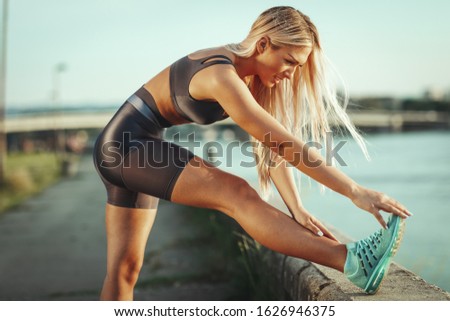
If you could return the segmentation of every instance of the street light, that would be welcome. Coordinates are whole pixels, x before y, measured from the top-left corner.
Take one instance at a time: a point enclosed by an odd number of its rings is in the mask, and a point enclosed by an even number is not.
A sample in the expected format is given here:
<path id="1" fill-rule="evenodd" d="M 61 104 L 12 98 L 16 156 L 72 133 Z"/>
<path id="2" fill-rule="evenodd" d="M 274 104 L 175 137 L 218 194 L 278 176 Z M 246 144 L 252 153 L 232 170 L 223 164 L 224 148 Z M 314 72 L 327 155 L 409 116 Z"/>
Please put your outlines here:
<path id="1" fill-rule="evenodd" d="M 61 62 L 55 65 L 53 71 L 53 103 L 54 112 L 62 118 L 63 113 L 61 105 L 60 107 L 61 85 L 61 73 L 67 70 L 66 64 Z M 55 129 L 55 151 L 58 156 L 64 161 L 65 157 L 65 128 Z"/>
<path id="2" fill-rule="evenodd" d="M 61 76 L 60 78 L 61 73 L 67 70 L 67 66 L 65 63 L 61 62 L 54 66 L 53 75 L 53 102 L 56 108 L 59 102 L 61 86 Z"/>

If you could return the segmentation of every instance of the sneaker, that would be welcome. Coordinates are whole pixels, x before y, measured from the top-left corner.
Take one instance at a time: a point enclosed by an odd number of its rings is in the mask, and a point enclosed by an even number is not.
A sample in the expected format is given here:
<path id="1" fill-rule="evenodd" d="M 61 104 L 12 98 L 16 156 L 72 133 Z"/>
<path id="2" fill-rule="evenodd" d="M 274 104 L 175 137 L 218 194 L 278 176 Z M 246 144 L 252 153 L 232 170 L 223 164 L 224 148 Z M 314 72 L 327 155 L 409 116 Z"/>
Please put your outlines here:
<path id="1" fill-rule="evenodd" d="M 404 220 L 397 216 L 391 215 L 387 224 L 389 228 L 379 230 L 370 236 L 362 240 L 352 243 L 347 244 L 347 256 L 344 269 L 344 273 L 351 282 L 362 289 L 369 294 L 373 294 L 377 292 L 384 277 L 388 271 L 391 259 L 395 254 L 398 248 L 403 234 L 404 226 Z"/>

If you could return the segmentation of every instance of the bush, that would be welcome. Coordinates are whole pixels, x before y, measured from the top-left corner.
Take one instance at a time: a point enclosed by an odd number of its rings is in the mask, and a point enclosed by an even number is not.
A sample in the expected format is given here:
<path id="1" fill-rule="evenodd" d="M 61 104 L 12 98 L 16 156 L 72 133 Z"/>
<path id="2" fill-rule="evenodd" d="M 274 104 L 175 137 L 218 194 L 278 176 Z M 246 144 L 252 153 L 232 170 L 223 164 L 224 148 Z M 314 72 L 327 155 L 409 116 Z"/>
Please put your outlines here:
<path id="1" fill-rule="evenodd" d="M 6 178 L 6 188 L 12 193 L 17 193 L 24 194 L 32 192 L 35 188 L 34 182 L 29 170 L 25 168 L 20 168 L 10 173 L 9 172 Z"/>
<path id="2" fill-rule="evenodd" d="M 50 185 L 57 181 L 60 176 L 60 167 L 54 153 L 11 153 L 7 155 L 6 168 L 6 173 L 5 182 L 0 187 L 0 213 L 10 208 L 19 204 L 28 197 L 43 190 Z"/>

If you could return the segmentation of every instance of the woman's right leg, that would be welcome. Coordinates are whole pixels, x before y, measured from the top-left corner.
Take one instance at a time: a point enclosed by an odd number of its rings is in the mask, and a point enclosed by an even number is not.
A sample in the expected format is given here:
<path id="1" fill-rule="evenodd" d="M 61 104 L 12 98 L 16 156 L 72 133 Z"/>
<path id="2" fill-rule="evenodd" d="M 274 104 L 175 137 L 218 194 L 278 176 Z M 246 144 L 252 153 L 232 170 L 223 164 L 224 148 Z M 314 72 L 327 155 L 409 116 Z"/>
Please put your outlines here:
<path id="1" fill-rule="evenodd" d="M 256 191 L 244 179 L 213 167 L 198 157 L 194 157 L 181 173 L 174 187 L 171 198 L 172 202 L 188 205 L 215 209 L 223 212 L 236 220 L 250 236 L 263 245 L 273 250 L 287 255 L 301 258 L 334 268 L 343 272 L 347 253 L 346 246 L 328 238 L 317 236 L 297 223 L 285 214 L 261 199 Z"/>
<path id="2" fill-rule="evenodd" d="M 150 209 L 143 209 L 122 207 L 106 204 L 106 215 L 105 219 L 106 223 L 107 249 L 107 272 L 100 297 L 101 300 L 133 300 L 133 290 L 138 278 L 143 261 L 145 248 L 149 234 L 154 222 L 157 210 L 156 206 Z"/>

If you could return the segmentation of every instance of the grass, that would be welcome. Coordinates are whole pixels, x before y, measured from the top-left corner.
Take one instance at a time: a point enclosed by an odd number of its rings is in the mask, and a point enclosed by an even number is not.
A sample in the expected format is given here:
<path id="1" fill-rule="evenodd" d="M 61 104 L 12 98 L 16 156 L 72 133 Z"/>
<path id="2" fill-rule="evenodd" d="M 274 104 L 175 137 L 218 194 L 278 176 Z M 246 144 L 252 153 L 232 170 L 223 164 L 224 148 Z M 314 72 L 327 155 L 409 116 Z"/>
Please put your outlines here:
<path id="1" fill-rule="evenodd" d="M 60 168 L 59 161 L 54 153 L 44 152 L 38 153 L 11 153 L 7 155 L 6 162 L 6 174 L 5 181 L 0 187 L 0 213 L 4 212 L 8 209 L 19 204 L 29 197 L 38 193 L 58 180 L 60 176 Z"/>

